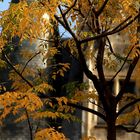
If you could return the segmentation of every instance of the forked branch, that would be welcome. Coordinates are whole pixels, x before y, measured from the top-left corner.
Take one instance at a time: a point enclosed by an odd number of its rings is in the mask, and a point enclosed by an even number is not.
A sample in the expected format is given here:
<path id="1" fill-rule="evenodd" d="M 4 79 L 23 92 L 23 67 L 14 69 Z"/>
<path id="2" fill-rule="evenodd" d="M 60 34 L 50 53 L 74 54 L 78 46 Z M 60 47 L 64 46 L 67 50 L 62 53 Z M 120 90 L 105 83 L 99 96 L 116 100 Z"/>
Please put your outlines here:
<path id="1" fill-rule="evenodd" d="M 83 43 L 98 39 L 98 38 L 102 37 L 106 37 L 106 36 L 114 34 L 119 32 L 123 30 L 132 24 L 135 20 L 139 18 L 140 14 L 139 12 L 136 16 L 124 25 L 122 27 L 122 23 L 121 23 L 118 25 L 116 27 L 110 31 L 101 33 L 101 34 L 91 37 L 87 37 L 87 38 L 81 40 L 80 42 Z M 116 31 L 115 29 L 117 27 Z M 122 22 L 124 22 L 123 20 Z"/>
<path id="2" fill-rule="evenodd" d="M 130 80 L 130 79 L 135 67 L 137 64 L 139 60 L 139 56 L 140 55 L 136 56 L 130 65 L 125 79 L 121 89 L 117 96 L 116 95 L 116 99 L 117 103 L 120 101 L 124 93 L 126 87 Z"/>

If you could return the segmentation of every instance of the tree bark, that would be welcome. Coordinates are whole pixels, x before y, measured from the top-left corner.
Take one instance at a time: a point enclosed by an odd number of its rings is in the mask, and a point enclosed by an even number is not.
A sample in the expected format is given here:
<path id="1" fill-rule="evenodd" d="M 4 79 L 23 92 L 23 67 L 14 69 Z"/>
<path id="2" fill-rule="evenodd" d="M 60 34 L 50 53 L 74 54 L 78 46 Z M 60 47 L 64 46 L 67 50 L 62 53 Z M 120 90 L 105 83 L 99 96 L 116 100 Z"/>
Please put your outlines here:
<path id="1" fill-rule="evenodd" d="M 107 140 L 116 140 L 116 130 L 115 121 L 111 119 L 107 121 Z"/>
<path id="2" fill-rule="evenodd" d="M 116 112 L 116 106 L 117 108 L 115 97 L 111 96 L 113 97 L 109 99 L 111 100 L 108 102 L 109 106 L 108 110 L 106 110 L 106 115 L 107 129 L 107 140 L 116 140 L 116 124 L 115 126 L 116 120 L 116 115 L 117 117 Z"/>

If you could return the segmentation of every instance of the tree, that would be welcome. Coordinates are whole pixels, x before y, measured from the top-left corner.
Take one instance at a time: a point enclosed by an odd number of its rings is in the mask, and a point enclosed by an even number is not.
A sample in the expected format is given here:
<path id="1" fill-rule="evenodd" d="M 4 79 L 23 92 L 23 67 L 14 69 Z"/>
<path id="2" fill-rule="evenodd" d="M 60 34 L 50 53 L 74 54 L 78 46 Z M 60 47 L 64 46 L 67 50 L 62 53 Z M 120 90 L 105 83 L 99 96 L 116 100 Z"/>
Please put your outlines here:
<path id="1" fill-rule="evenodd" d="M 47 116 L 54 118 L 60 117 L 65 118 L 72 119 L 71 115 L 67 114 L 71 109 L 76 108 L 87 111 L 103 119 L 107 125 L 107 140 L 116 140 L 116 128 L 120 127 L 129 132 L 139 132 L 135 130 L 139 122 L 131 130 L 121 124 L 117 127 L 117 121 L 122 113 L 124 111 L 131 106 L 135 106 L 135 116 L 140 114 L 139 103 L 140 99 L 139 97 L 135 97 L 130 100 L 124 100 L 125 91 L 135 67 L 139 60 L 139 20 L 140 16 L 139 9 L 139 1 L 129 0 L 99 0 L 95 1 L 85 0 L 59 0 L 51 1 L 47 1 L 35 1 L 33 2 L 21 1 L 17 4 L 12 4 L 9 10 L 2 12 L 1 15 L 0 24 L 3 28 L 0 39 L 1 53 L 7 64 L 11 66 L 14 72 L 10 76 L 14 83 L 16 90 L 2 95 L 1 98 L 1 103 L 4 107 L 1 119 L 6 117 L 6 115 L 12 112 L 17 113 L 19 108 L 25 108 L 25 111 L 19 120 L 28 119 L 30 117 L 35 119 Z M 38 39 L 40 42 L 39 46 L 43 48 L 51 45 L 43 59 L 49 61 L 51 57 L 51 64 L 52 64 L 54 56 L 59 53 L 59 48 L 68 50 L 66 51 L 79 62 L 83 72 L 87 78 L 91 80 L 97 92 L 97 96 L 95 93 L 86 94 L 77 87 L 74 92 L 69 98 L 63 97 L 51 97 L 48 93 L 48 91 L 53 90 L 52 86 L 48 84 L 47 79 L 51 79 L 55 80 L 58 74 L 63 77 L 65 73 L 70 67 L 68 63 L 58 63 L 57 71 L 53 70 L 56 68 L 55 62 L 51 67 L 51 77 L 41 78 L 40 74 L 45 74 L 39 70 L 34 68 L 32 71 L 31 78 L 27 67 L 28 63 L 32 60 L 31 54 L 27 57 L 27 52 L 22 56 L 28 58 L 23 69 L 18 65 L 14 66 L 8 59 L 9 51 L 15 47 L 11 40 L 14 36 L 18 36 L 20 39 L 20 43 L 27 39 L 32 42 Z M 106 49 L 117 59 L 121 61 L 120 65 L 122 64 L 111 80 L 113 80 L 116 76 L 123 68 L 126 63 L 129 65 L 125 79 L 118 94 L 114 96 L 108 85 L 104 70 L 105 53 Z M 122 36 L 126 36 L 128 37 L 130 44 L 126 49 L 124 45 L 124 54 L 117 54 L 112 47 L 109 36 L 117 34 L 119 32 Z M 105 114 L 78 104 L 84 98 L 92 98 L 101 102 L 102 108 Z M 56 36 L 54 27 L 61 25 L 71 35 L 71 39 L 62 42 L 61 36 Z M 94 63 L 97 75 L 92 71 L 90 69 L 87 61 L 93 57 L 95 58 L 95 63 Z M 55 112 L 41 111 L 42 112 L 37 111 L 42 107 L 44 102 L 55 110 Z M 117 106 L 122 99 L 125 105 L 117 112 Z M 49 17 L 49 21 L 42 18 L 46 12 Z M 9 103 L 6 102 L 7 98 L 12 101 Z M 1 64 L 5 63 L 2 59 Z M 36 75 L 37 71 L 40 75 Z M 42 48 L 39 53 L 42 53 Z M 57 107 L 54 105 L 58 103 Z M 54 133 L 54 130 L 50 131 Z M 57 134 L 56 130 L 54 134 Z M 40 132 L 36 133 L 39 135 Z M 31 128 L 30 131 L 32 133 Z"/>

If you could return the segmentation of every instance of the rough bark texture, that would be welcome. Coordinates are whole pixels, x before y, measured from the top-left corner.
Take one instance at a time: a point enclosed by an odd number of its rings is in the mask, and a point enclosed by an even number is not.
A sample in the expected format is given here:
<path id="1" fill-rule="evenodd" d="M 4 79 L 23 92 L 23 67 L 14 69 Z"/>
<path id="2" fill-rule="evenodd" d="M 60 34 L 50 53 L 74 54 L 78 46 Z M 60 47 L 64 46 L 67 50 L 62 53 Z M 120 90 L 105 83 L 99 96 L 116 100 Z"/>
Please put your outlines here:
<path id="1" fill-rule="evenodd" d="M 109 121 L 108 119 L 107 122 L 107 140 L 116 140 L 116 133 L 115 120 L 113 118 L 115 117 L 110 117 Z"/>

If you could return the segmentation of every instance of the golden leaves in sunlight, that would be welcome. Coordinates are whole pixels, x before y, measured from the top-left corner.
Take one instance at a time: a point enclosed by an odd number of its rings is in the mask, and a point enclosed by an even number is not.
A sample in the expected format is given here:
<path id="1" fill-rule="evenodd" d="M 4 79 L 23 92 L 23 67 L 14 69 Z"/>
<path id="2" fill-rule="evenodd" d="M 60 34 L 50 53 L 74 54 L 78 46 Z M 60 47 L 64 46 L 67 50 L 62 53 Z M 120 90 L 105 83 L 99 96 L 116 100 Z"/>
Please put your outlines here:
<path id="1" fill-rule="evenodd" d="M 21 112 L 24 113 L 24 109 L 25 109 L 30 112 L 34 112 L 34 111 L 42 108 L 43 107 L 43 103 L 39 97 L 33 93 L 29 92 L 31 93 L 25 92 L 27 93 L 18 92 L 18 91 L 16 92 L 6 92 L 5 94 L 1 95 L 0 96 L 0 104 L 2 109 L 3 109 L 2 113 L 0 117 L 1 122 L 2 120 L 2 119 L 6 118 L 7 115 L 11 113 L 16 114 L 20 114 Z M 21 119 L 20 117 L 20 121 L 22 119 L 24 119 L 23 115 Z"/>
<path id="2" fill-rule="evenodd" d="M 35 140 L 47 140 L 45 139 L 50 140 L 66 140 L 65 136 L 61 133 L 52 128 L 48 128 L 41 130 L 37 132 L 35 136 Z"/>
<path id="3" fill-rule="evenodd" d="M 116 27 L 118 29 L 117 25 L 122 23 L 123 24 L 119 27 L 128 23 L 128 21 L 124 24 L 122 22 L 130 16 L 134 17 L 138 12 L 138 0 L 110 0 L 104 9 L 100 12 L 104 0 L 95 0 L 91 1 L 85 0 L 79 0 L 73 9 L 69 9 L 72 5 L 74 1 L 72 0 L 42 0 L 29 2 L 25 0 L 20 2 L 17 4 L 11 4 L 9 9 L 0 13 L 0 28 L 2 28 L 0 36 L 0 54 L 3 48 L 9 43 L 11 43 L 12 37 L 17 36 L 20 38 L 20 42 L 27 40 L 32 44 L 37 44 L 40 52 L 43 57 L 39 56 L 43 62 L 54 61 L 53 57 L 60 53 L 58 48 L 61 47 L 59 37 L 57 43 L 50 36 L 51 36 L 55 33 L 54 24 L 58 25 L 55 17 L 56 13 L 59 19 L 66 27 L 68 23 L 68 31 L 73 33 L 75 38 L 80 42 L 81 40 L 111 31 Z M 79 103 L 92 100 L 98 101 L 98 97 L 95 91 L 82 90 L 78 87 L 71 88 L 68 94 L 69 98 L 65 97 L 54 97 L 49 95 L 54 92 L 53 86 L 49 85 L 45 70 L 39 69 L 35 64 L 36 59 L 29 67 L 28 61 L 32 56 L 32 48 L 28 46 L 23 46 L 28 49 L 21 51 L 22 61 L 18 60 L 21 63 L 12 67 L 17 70 L 10 70 L 9 78 L 12 82 L 12 92 L 7 92 L 0 96 L 0 123 L 10 114 L 19 115 L 15 122 L 19 122 L 28 119 L 36 120 L 46 118 L 56 119 L 61 118 L 68 120 L 76 120 L 76 117 L 70 114 L 76 110 L 67 104 L 70 103 Z M 130 57 L 133 58 L 137 57 L 140 53 L 139 44 L 137 43 L 139 40 L 137 32 L 138 24 L 136 20 L 132 25 L 128 26 L 125 30 L 121 31 L 121 35 L 123 36 L 127 35 L 130 45 L 126 49 L 124 44 L 123 46 L 126 50 L 124 53 L 128 54 L 129 50 L 134 46 L 135 47 Z M 41 140 L 45 139 L 52 140 L 66 140 L 65 136 L 61 133 L 57 132 L 54 128 L 47 128 L 38 131 L 35 135 L 35 140 Z M 48 68 L 51 68 L 51 75 L 49 80 L 56 80 L 58 76 L 64 77 L 66 72 L 71 68 L 69 63 L 55 63 L 47 64 Z M 62 42 L 62 46 L 69 51 L 71 55 L 79 61 L 79 57 L 75 41 L 74 39 L 68 39 Z M 95 52 L 93 48 L 92 52 L 88 46 L 94 46 L 95 41 L 87 42 L 88 43 L 82 46 L 83 55 L 88 60 L 95 56 Z M 126 119 L 131 119 L 130 115 L 134 116 L 138 114 L 138 109 L 136 108 L 131 112 L 120 117 L 117 123 L 125 123 Z M 113 61 L 106 62 L 106 66 L 114 68 L 117 64 Z M 6 68 L 5 61 L 4 61 L 0 59 L 0 68 Z M 45 100 L 39 97 L 42 93 L 45 97 Z M 90 26 L 87 33 L 87 28 L 84 28 L 89 25 Z M 57 10 L 61 9 L 62 15 Z M 70 11 L 65 15 L 67 9 Z M 27 81 L 32 84 L 27 85 Z M 53 98 L 57 102 L 53 103 Z M 83 140 L 91 139 L 90 137 Z M 41 41 L 38 44 L 37 40 Z M 60 9 L 57 7 L 61 5 Z M 100 28 L 99 32 L 96 31 Z M 3 88 L 1 85 L 0 90 Z"/>
<path id="4" fill-rule="evenodd" d="M 52 86 L 47 83 L 44 82 L 34 87 L 34 91 L 38 93 L 42 93 L 46 94 L 48 90 L 51 91 L 53 91 L 54 90 Z"/>
<path id="5" fill-rule="evenodd" d="M 88 92 L 90 91 L 83 91 L 77 90 L 75 93 L 75 94 L 71 100 L 73 103 L 73 101 L 78 102 L 83 102 L 87 100 L 88 98 L 89 100 L 92 99 L 96 101 L 98 101 L 98 96 L 94 91 Z"/>
<path id="6" fill-rule="evenodd" d="M 1 34 L 4 39 L 8 41 L 9 37 L 11 38 L 16 35 L 20 37 L 20 41 L 22 41 L 28 39 L 31 41 L 38 38 L 39 37 L 43 34 L 46 34 L 46 32 L 49 32 L 53 30 L 53 27 L 50 21 L 51 21 L 55 20 L 54 15 L 56 14 L 58 5 L 61 3 L 65 3 L 70 4 L 73 2 L 71 0 L 67 1 L 63 0 L 56 0 L 52 1 L 38 1 L 30 2 L 30 3 L 27 1 L 21 1 L 17 4 L 14 4 L 12 3 L 9 9 L 0 13 L 1 18 L 0 19 L 0 25 L 2 28 L 2 32 Z M 48 23 L 47 20 L 50 20 Z M 0 44 L 3 46 L 1 42 Z M 47 16 L 47 17 L 45 16 L 46 14 Z"/>
<path id="7" fill-rule="evenodd" d="M 57 76 L 61 76 L 64 77 L 65 72 L 67 72 L 70 68 L 70 64 L 68 63 L 58 63 L 57 66 L 55 66 L 54 65 L 54 70 L 56 68 L 57 69 L 52 72 L 52 74 L 51 78 L 55 80 L 56 80 Z M 57 68 L 55 67 L 58 67 L 58 70 Z"/>

